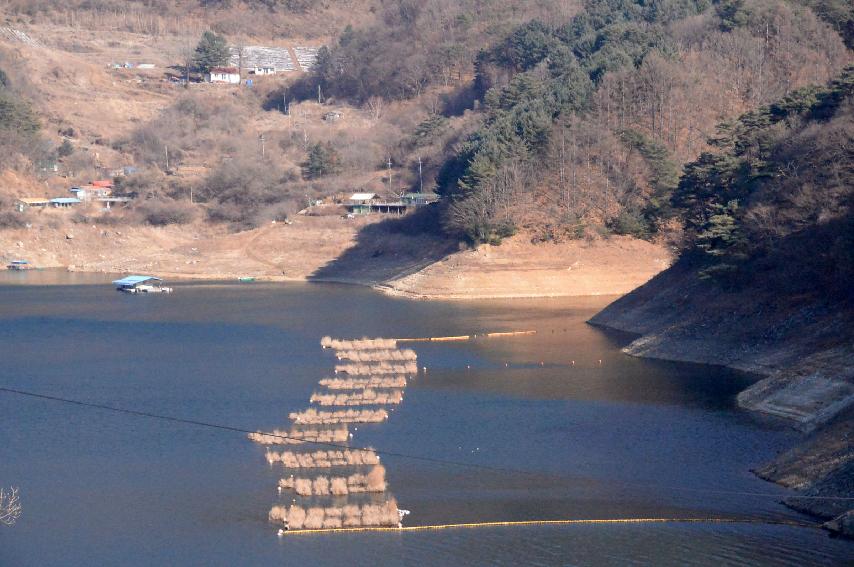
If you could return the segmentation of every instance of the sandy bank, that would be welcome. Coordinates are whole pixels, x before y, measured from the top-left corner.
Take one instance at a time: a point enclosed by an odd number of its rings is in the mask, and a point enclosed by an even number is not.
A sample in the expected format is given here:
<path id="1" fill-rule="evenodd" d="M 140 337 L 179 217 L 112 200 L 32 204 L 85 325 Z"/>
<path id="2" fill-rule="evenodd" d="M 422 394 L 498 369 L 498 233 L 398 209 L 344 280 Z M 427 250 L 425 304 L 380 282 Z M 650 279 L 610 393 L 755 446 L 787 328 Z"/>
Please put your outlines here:
<path id="1" fill-rule="evenodd" d="M 224 228 L 203 225 L 155 227 L 145 226 L 108 226 L 60 224 L 46 214 L 44 221 L 29 228 L 0 231 L 0 252 L 4 264 L 13 259 L 25 259 L 38 267 L 109 273 L 151 273 L 166 278 L 227 280 L 247 276 L 270 281 L 333 281 L 372 286 L 388 294 L 427 299 L 457 299 L 607 295 L 623 294 L 643 283 L 670 264 L 670 253 L 661 246 L 625 237 L 589 242 L 533 245 L 521 235 L 498 246 L 483 246 L 476 250 L 460 250 L 456 244 L 423 235 L 411 236 L 365 231 L 380 218 L 344 219 L 337 217 L 297 217 L 291 224 L 279 223 L 244 232 L 230 232 Z"/>
<path id="2" fill-rule="evenodd" d="M 246 276 L 272 280 L 303 280 L 354 244 L 356 234 L 362 225 L 357 221 L 346 222 L 336 218 L 299 218 L 292 224 L 271 224 L 251 231 L 231 232 L 222 227 L 199 225 L 157 227 L 134 226 L 58 225 L 54 222 L 47 222 L 25 229 L 0 231 L 0 251 L 4 259 L 23 258 L 40 267 L 61 267 L 76 271 L 119 273 L 137 272 L 158 274 L 164 277 L 198 279 L 229 279 Z"/>
<path id="3" fill-rule="evenodd" d="M 627 293 L 647 281 L 670 264 L 672 255 L 662 247 L 645 241 L 624 237 L 617 237 L 592 242 L 574 241 L 558 244 L 543 244 L 533 245 L 520 236 L 508 240 L 499 246 L 482 246 L 475 250 L 457 252 L 414 273 L 391 279 L 376 287 L 388 293 L 410 297 L 456 299 L 616 295 Z"/>

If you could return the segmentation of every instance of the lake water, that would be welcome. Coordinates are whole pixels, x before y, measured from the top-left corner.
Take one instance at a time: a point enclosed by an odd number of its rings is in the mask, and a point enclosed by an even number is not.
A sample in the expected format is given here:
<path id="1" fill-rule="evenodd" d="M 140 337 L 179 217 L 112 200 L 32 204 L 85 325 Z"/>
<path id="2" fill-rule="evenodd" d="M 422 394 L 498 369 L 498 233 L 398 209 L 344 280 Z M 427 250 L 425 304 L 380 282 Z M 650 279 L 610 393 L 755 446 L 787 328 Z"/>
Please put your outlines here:
<path id="1" fill-rule="evenodd" d="M 413 345 L 427 370 L 409 384 L 404 402 L 384 424 L 358 427 L 353 441 L 385 451 L 520 471 L 478 469 L 391 456 L 384 457 L 390 489 L 402 508 L 411 510 L 407 525 L 531 519 L 663 517 L 724 517 L 809 521 L 778 503 L 787 491 L 756 478 L 748 471 L 791 445 L 797 438 L 784 428 L 752 419 L 734 406 L 734 397 L 751 379 L 718 369 L 629 358 L 618 351 L 625 340 L 584 324 L 606 302 L 602 299 L 424 302 L 390 298 L 363 288 L 328 284 L 241 284 L 178 283 L 172 295 L 131 296 L 114 292 L 107 276 L 54 272 L 0 273 L 0 386 L 254 430 L 287 426 L 287 413 L 306 408 L 319 379 L 330 375 L 335 358 L 319 347 L 320 336 L 438 336 L 525 329 L 537 330 L 534 336 Z M 264 449 L 237 433 L 148 419 L 0 392 L 0 485 L 20 487 L 24 512 L 15 527 L 0 527 L 0 565 L 521 565 L 842 565 L 851 560 L 854 546 L 813 529 L 759 524 L 578 525 L 396 533 L 352 533 L 278 537 L 266 514 L 279 500 L 275 487 L 284 470 L 266 465 Z"/>

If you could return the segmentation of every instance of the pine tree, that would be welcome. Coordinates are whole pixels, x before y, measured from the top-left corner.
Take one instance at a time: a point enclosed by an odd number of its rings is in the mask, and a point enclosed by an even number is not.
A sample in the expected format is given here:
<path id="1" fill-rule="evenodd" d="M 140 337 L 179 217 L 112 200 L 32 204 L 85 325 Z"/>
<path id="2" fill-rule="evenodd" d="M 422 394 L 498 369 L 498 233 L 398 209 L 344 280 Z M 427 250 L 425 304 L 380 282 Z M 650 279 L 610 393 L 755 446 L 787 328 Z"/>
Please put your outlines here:
<path id="1" fill-rule="evenodd" d="M 308 178 L 315 179 L 323 176 L 337 173 L 340 169 L 340 157 L 338 153 L 328 141 L 326 144 L 318 143 L 310 147 L 307 161 L 305 165 L 306 169 L 306 175 Z"/>
<path id="2" fill-rule="evenodd" d="M 211 68 L 225 64 L 228 62 L 230 54 L 227 43 L 224 37 L 211 31 L 205 31 L 201 38 L 199 43 L 196 48 L 194 56 L 194 63 L 201 73 L 209 73 Z"/>
<path id="3" fill-rule="evenodd" d="M 68 139 L 65 139 L 62 144 L 58 147 L 57 152 L 58 157 L 65 157 L 69 156 L 73 153 L 75 148 Z"/>

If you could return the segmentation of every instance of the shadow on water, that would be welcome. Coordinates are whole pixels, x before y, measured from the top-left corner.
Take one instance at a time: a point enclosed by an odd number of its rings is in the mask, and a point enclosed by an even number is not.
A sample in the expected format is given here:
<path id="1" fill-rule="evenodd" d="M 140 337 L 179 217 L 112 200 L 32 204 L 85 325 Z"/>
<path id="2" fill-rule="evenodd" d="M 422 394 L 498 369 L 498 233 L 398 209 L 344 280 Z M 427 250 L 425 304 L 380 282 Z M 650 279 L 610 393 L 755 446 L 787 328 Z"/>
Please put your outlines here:
<path id="1" fill-rule="evenodd" d="M 439 233 L 438 207 L 428 206 L 406 216 L 387 219 L 364 226 L 357 235 L 356 244 L 337 258 L 320 268 L 308 278 L 314 281 L 364 281 L 376 284 L 412 274 L 446 257 L 459 248 L 457 242 L 442 237 Z"/>

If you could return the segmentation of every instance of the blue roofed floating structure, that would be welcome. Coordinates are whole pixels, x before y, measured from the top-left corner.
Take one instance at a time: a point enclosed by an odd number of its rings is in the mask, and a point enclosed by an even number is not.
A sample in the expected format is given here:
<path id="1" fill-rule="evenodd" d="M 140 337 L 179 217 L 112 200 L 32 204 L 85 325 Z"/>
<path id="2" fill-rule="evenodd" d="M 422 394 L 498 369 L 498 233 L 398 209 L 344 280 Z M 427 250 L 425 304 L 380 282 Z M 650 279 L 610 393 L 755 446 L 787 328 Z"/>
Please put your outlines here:
<path id="1" fill-rule="evenodd" d="M 116 287 L 118 291 L 129 293 L 172 293 L 172 288 L 162 286 L 162 279 L 154 276 L 140 275 L 131 275 L 112 282 Z"/>

